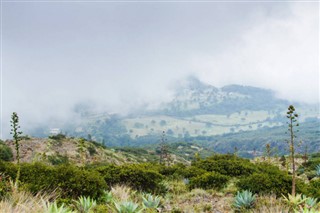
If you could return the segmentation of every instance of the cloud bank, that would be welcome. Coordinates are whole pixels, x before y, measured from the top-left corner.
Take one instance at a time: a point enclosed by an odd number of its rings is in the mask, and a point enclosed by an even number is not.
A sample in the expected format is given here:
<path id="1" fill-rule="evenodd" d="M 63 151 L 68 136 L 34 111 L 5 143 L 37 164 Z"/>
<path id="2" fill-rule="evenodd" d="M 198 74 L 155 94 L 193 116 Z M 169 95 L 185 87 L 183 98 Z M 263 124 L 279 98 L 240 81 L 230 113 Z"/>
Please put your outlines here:
<path id="1" fill-rule="evenodd" d="M 170 87 L 174 82 L 191 74 L 199 77 L 203 81 L 219 87 L 229 84 L 241 84 L 262 87 L 275 90 L 279 97 L 291 100 L 313 103 L 319 103 L 319 3 L 195 3 L 163 3 L 159 2 L 147 3 L 72 3 L 46 3 L 42 2 L 24 3 L 3 2 L 2 7 L 2 93 L 1 138 L 8 137 L 10 115 L 15 110 L 21 117 L 21 125 L 28 129 L 43 123 L 50 123 L 54 127 L 74 119 L 73 108 L 78 103 L 93 103 L 97 111 L 121 112 L 126 113 L 145 103 L 153 105 L 170 99 L 171 95 Z"/>

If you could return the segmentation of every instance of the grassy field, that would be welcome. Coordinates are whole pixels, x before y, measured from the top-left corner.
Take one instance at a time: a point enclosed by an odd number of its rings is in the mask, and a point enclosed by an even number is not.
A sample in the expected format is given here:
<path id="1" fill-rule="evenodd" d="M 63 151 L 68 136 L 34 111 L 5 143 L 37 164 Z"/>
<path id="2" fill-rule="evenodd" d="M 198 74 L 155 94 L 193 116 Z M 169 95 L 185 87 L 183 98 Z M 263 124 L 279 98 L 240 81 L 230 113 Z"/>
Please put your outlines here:
<path id="1" fill-rule="evenodd" d="M 162 116 L 149 116 L 127 119 L 123 120 L 121 124 L 125 125 L 131 137 L 142 136 L 150 134 L 158 134 L 164 131 L 169 131 L 170 136 L 180 137 L 186 134 L 192 136 L 205 135 L 203 136 L 216 135 L 220 135 L 226 133 L 234 132 L 255 130 L 261 127 L 272 127 L 281 125 L 281 123 L 276 121 L 271 121 L 276 115 L 265 111 L 243 111 L 238 113 L 234 113 L 229 115 L 222 115 L 208 114 L 182 118 L 178 117 Z"/>

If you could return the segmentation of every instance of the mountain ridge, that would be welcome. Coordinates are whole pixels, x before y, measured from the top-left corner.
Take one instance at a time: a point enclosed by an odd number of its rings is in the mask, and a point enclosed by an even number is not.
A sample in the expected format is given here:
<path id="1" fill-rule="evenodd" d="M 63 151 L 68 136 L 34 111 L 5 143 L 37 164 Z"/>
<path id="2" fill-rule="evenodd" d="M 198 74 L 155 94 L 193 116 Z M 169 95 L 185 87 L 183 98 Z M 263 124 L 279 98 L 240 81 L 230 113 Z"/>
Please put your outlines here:
<path id="1" fill-rule="evenodd" d="M 163 131 L 175 142 L 185 141 L 190 138 L 205 137 L 214 137 L 234 133 L 248 132 L 271 127 L 283 126 L 286 122 L 286 110 L 290 102 L 276 97 L 274 91 L 256 87 L 232 84 L 220 88 L 201 82 L 198 78 L 190 77 L 177 84 L 175 91 L 175 95 L 171 101 L 164 103 L 156 110 L 147 110 L 147 106 L 140 110 L 127 115 L 111 114 L 107 112 L 93 114 L 88 107 L 78 105 L 75 112 L 81 117 L 81 122 L 68 124 L 64 130 L 72 136 L 87 138 L 89 134 L 92 139 L 109 146 L 121 146 L 130 144 L 139 146 L 139 144 L 157 143 Z M 299 115 L 299 121 L 302 122 L 310 118 L 319 118 L 318 106 L 299 103 L 294 103 Z M 226 150 L 230 151 L 230 147 Z M 91 106 L 90 103 L 86 106 Z"/>

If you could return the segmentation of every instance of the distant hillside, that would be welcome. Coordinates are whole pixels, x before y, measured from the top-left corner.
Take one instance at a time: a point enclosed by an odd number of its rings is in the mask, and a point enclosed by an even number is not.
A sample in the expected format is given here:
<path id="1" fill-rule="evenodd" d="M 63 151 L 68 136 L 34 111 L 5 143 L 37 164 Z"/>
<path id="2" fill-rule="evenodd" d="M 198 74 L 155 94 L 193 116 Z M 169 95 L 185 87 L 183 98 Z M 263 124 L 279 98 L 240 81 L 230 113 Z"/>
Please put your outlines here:
<path id="1" fill-rule="evenodd" d="M 24 138 L 20 143 L 20 152 L 21 162 L 35 162 L 39 161 L 54 165 L 64 163 L 86 164 L 89 163 L 110 163 L 119 164 L 145 162 L 159 162 L 159 147 L 156 145 L 147 147 L 143 149 L 130 147 L 116 148 L 108 148 L 94 141 L 88 141 L 82 138 L 68 138 L 63 135 L 58 135 L 47 138 Z M 179 143 L 169 145 L 169 151 L 171 154 L 172 163 L 178 163 L 189 164 L 194 157 L 195 153 L 199 153 L 203 158 L 212 155 L 213 153 L 199 146 L 197 146 L 191 143 Z M 14 159 L 16 158 L 15 153 L 15 145 L 12 140 L 8 140 L 3 143 L 10 147 L 12 151 Z"/>
<path id="2" fill-rule="evenodd" d="M 238 154 L 244 157 L 252 157 L 261 155 L 265 152 L 267 143 L 270 144 L 273 155 L 280 155 L 288 152 L 288 145 L 286 141 L 289 139 L 289 134 L 286 134 L 287 130 L 287 126 L 278 126 L 280 127 L 263 128 L 253 131 L 246 131 L 215 136 L 204 137 L 202 136 L 190 138 L 185 141 L 187 141 L 201 145 L 209 150 L 221 153 L 233 153 L 237 149 Z M 297 142 L 296 152 L 302 154 L 307 150 L 307 152 L 312 153 L 320 152 L 320 119 L 314 119 L 312 120 L 308 120 L 300 124 L 297 134 L 296 142 Z"/>
<path id="3" fill-rule="evenodd" d="M 71 138 L 59 137 L 59 134 L 58 137 L 54 136 L 50 138 L 28 138 L 20 141 L 20 152 L 21 162 L 29 162 L 42 161 L 54 164 L 64 163 L 67 162 L 79 164 L 83 164 L 89 162 L 102 162 L 120 164 L 131 161 L 138 162 L 138 158 L 134 156 L 125 156 L 122 152 L 118 153 L 111 149 L 107 149 L 99 143 L 90 142 L 83 139 L 75 138 Z M 15 146 L 13 140 L 8 140 L 4 142 L 13 150 L 14 157 L 15 159 Z"/>
<path id="4" fill-rule="evenodd" d="M 238 134 L 242 136 L 244 132 L 261 137 L 259 141 L 264 141 L 268 134 L 272 134 L 273 127 L 280 127 L 286 124 L 286 112 L 289 102 L 276 97 L 273 91 L 249 86 L 231 85 L 219 88 L 204 83 L 193 77 L 178 82 L 174 92 L 175 94 L 171 101 L 161 104 L 157 110 L 145 110 L 149 107 L 147 107 L 125 116 L 103 112 L 97 113 L 93 111 L 94 107 L 91 103 L 79 104 L 74 108 L 74 112 L 79 115 L 77 122 L 72 121 L 59 128 L 70 136 L 81 137 L 94 140 L 108 146 L 138 146 L 158 143 L 161 134 L 164 130 L 168 138 L 173 142 L 180 142 L 187 141 L 191 138 L 212 137 L 218 137 L 222 138 L 226 135 Z M 299 122 L 303 122 L 314 119 L 319 122 L 319 105 L 310 105 L 302 103 L 293 103 L 299 115 Z M 46 137 L 49 133 L 49 128 L 42 128 L 30 133 L 35 136 Z M 236 142 L 232 147 L 248 147 L 238 143 L 246 143 L 241 139 Z M 227 145 L 217 149 L 222 152 L 231 152 Z M 315 132 L 309 132 L 310 137 L 318 137 Z M 213 140 L 211 140 L 210 148 L 214 146 Z M 261 130 L 263 134 L 256 130 Z M 282 140 L 280 137 L 276 140 Z M 314 124 L 319 126 L 319 123 Z"/>
<path id="5" fill-rule="evenodd" d="M 262 110 L 271 111 L 278 111 L 289 105 L 288 101 L 275 98 L 273 91 L 254 87 L 237 85 L 231 85 L 220 88 L 215 87 L 201 82 L 197 79 L 190 76 L 184 84 L 176 89 L 175 96 L 171 102 L 163 106 L 164 110 L 157 113 L 173 116 L 191 116 L 203 114 L 220 114 L 225 115 L 243 111 L 258 111 Z"/>

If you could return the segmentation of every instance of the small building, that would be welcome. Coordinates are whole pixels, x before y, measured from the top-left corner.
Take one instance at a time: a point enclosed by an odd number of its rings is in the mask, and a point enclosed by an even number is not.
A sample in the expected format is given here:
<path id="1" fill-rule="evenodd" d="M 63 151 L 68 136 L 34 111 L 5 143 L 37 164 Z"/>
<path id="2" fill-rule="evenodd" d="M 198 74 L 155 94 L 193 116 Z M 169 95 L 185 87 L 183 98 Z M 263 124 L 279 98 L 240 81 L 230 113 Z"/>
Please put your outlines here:
<path id="1" fill-rule="evenodd" d="M 51 128 L 49 131 L 50 134 L 53 135 L 57 135 L 61 133 L 61 132 L 60 128 Z"/>

